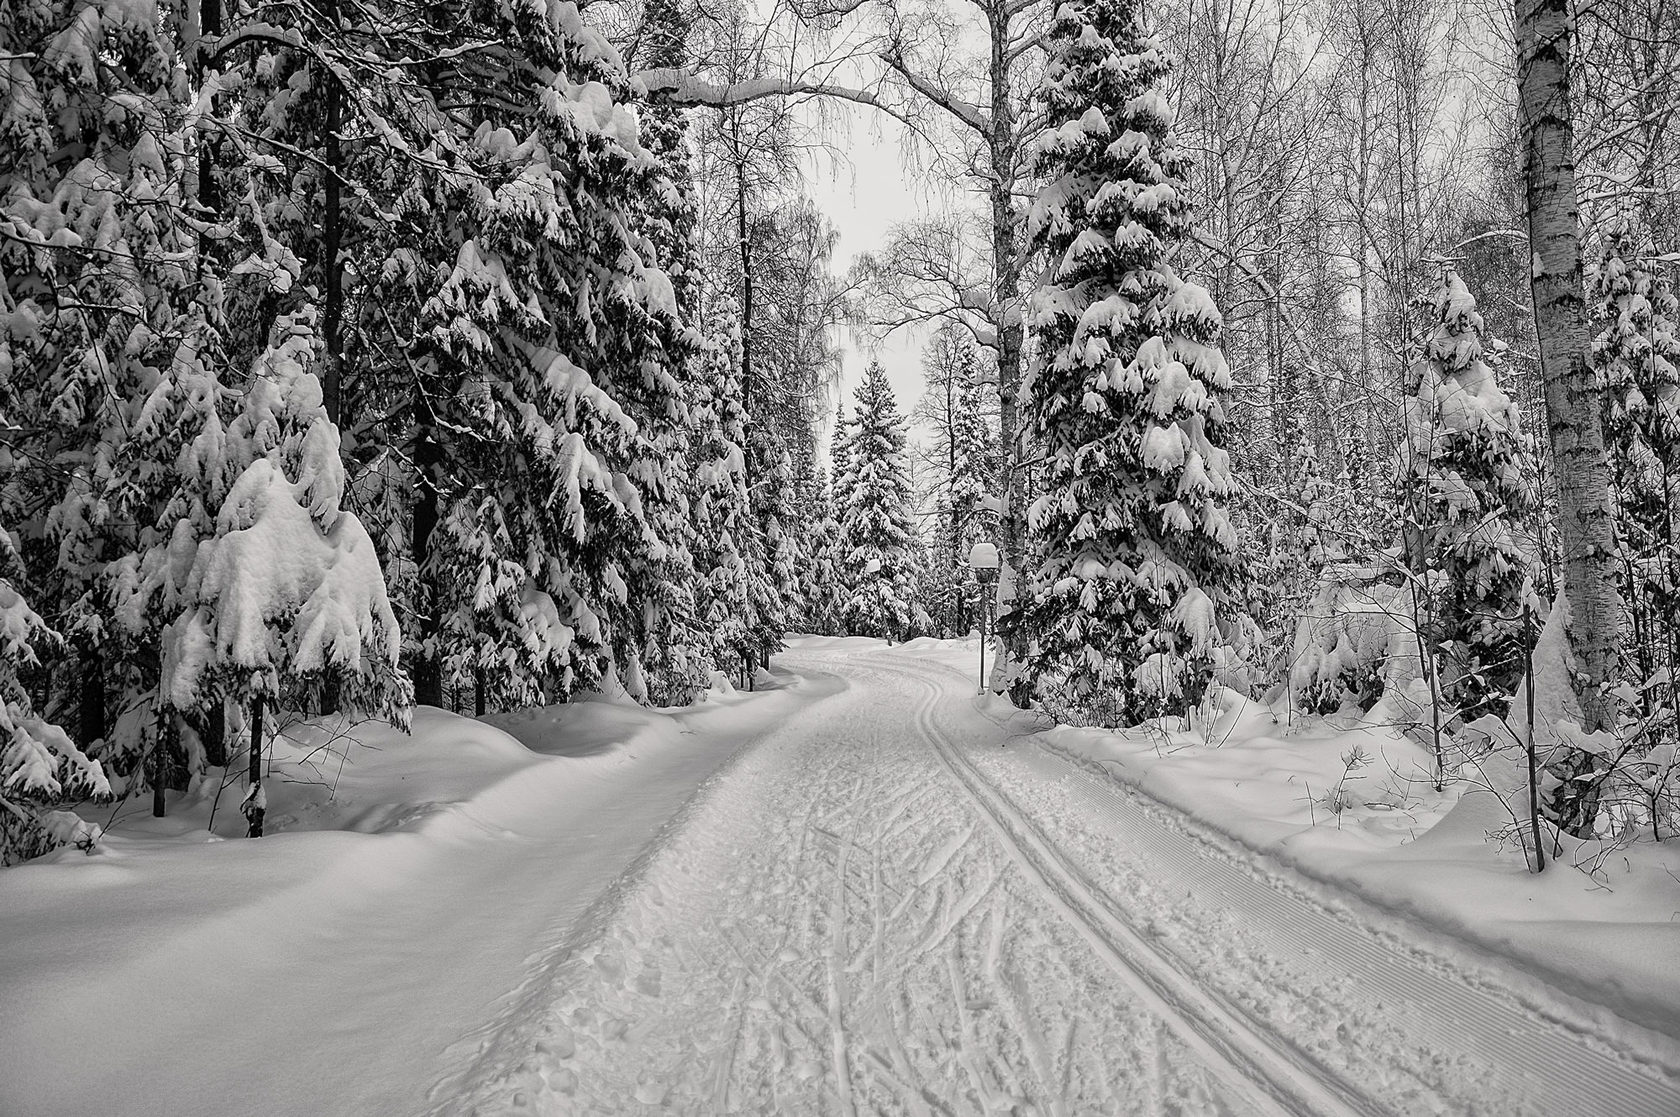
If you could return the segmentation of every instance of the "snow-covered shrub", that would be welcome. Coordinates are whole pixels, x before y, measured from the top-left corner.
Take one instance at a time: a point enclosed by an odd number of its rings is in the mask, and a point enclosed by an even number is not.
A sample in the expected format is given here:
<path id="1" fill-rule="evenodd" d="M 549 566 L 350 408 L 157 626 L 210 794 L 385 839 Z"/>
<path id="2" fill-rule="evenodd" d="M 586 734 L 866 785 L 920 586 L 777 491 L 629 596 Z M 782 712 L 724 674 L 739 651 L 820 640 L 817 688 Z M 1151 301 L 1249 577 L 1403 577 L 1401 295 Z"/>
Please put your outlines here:
<path id="1" fill-rule="evenodd" d="M 1667 728 L 1674 722 L 1673 695 L 1666 672 L 1659 672 L 1637 687 L 1629 682 L 1617 687 L 1613 695 L 1618 713 L 1615 730 L 1584 736 L 1570 723 L 1558 735 L 1563 746 L 1592 758 L 1580 776 L 1592 781 L 1594 801 L 1594 833 L 1598 838 L 1620 842 L 1669 839 L 1680 835 L 1680 761 L 1677 757 L 1677 742 Z M 1562 781 L 1570 772 L 1556 765 L 1543 785 L 1551 800 L 1558 800 Z"/>
<path id="2" fill-rule="evenodd" d="M 1645 797 L 1652 837 L 1659 840 L 1680 836 L 1680 744 L 1670 741 L 1655 746 L 1631 765 L 1636 784 Z"/>
<path id="3" fill-rule="evenodd" d="M 1405 684 L 1406 676 L 1415 675 L 1417 655 L 1407 588 L 1385 583 L 1372 568 L 1337 565 L 1325 569 L 1316 592 L 1298 619 L 1294 639 L 1289 681 L 1296 705 L 1306 712 L 1330 714 L 1350 703 L 1368 711 L 1393 683 Z"/>

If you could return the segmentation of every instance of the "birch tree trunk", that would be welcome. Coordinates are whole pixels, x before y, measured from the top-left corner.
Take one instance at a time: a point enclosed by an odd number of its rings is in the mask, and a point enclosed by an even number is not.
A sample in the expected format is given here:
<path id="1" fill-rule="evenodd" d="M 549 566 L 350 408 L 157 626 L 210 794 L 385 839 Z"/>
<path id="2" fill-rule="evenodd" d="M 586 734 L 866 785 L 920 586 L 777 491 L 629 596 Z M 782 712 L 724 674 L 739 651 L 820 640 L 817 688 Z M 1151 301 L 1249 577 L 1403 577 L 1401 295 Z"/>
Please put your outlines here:
<path id="1" fill-rule="evenodd" d="M 1021 301 L 1022 246 L 1013 203 L 1019 146 L 1015 107 L 1011 85 L 1011 6 L 1000 0 L 987 9 L 991 30 L 990 84 L 991 92 L 991 129 L 987 141 L 991 175 L 988 184 L 992 214 L 993 288 L 999 397 L 1002 509 L 997 540 L 1008 572 L 999 580 L 999 590 L 1018 585 L 1024 570 L 1026 532 L 1022 520 L 1025 481 L 1018 435 L 1017 399 L 1020 388 L 1025 337 Z M 1019 639 L 1007 640 L 999 637 L 995 654 L 994 679 L 1006 683 L 1017 675 L 1015 665 L 1024 651 Z M 999 598 L 1000 611 L 1012 607 L 1012 602 Z"/>
<path id="2" fill-rule="evenodd" d="M 1592 731 L 1608 725 L 1607 689 L 1615 668 L 1614 646 L 1620 618 L 1613 554 L 1613 512 L 1597 382 L 1587 362 L 1588 337 L 1578 225 L 1570 97 L 1569 60 L 1573 28 L 1567 0 L 1516 0 L 1520 134 L 1523 150 L 1536 329 L 1559 503 L 1564 593 L 1570 606 L 1569 643 L 1573 652 L 1584 729 Z M 1550 767 L 1564 782 L 1550 804 L 1554 821 L 1573 834 L 1591 833 L 1597 793 L 1591 787 L 1592 756 L 1575 751 Z"/>

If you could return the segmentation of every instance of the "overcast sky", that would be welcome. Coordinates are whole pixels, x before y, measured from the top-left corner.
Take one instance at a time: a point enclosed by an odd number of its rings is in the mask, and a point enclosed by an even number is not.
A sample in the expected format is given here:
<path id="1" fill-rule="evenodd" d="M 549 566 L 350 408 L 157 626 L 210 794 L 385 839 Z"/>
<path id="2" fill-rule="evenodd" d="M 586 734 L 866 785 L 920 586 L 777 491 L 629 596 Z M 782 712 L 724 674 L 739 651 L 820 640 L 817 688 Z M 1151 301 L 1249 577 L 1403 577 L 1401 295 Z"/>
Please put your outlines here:
<path id="1" fill-rule="evenodd" d="M 930 205 L 927 187 L 921 175 L 904 171 L 900 155 L 900 129 L 896 122 L 859 108 L 852 114 L 850 130 L 832 138 L 840 157 L 818 156 L 810 160 L 806 190 L 840 233 L 833 264 L 835 273 L 844 275 L 857 256 L 879 247 L 891 225 L 925 211 Z M 848 415 L 853 409 L 853 394 L 870 359 L 878 355 L 892 380 L 901 410 L 908 415 L 922 392 L 921 352 L 928 331 L 900 330 L 879 350 L 868 333 L 844 337 L 844 365 L 842 385 Z M 818 443 L 826 450 L 831 428 L 834 400 L 830 400 Z"/>

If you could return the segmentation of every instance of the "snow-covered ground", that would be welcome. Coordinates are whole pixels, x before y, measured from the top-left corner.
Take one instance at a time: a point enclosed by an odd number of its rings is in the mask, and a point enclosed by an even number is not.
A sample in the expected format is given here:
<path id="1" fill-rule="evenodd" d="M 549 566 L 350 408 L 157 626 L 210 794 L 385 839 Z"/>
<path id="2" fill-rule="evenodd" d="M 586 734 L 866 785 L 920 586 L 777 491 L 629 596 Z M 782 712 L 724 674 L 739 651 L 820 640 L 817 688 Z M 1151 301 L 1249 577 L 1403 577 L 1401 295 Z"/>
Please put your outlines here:
<path id="1" fill-rule="evenodd" d="M 144 804 L 128 803 L 95 856 L 68 849 L 0 874 L 0 1115 L 23 1117 L 109 1113 L 181 1116 L 411 1114 L 425 1107 L 429 1085 L 477 1057 L 476 1031 L 535 971 L 713 774 L 744 745 L 835 685 L 821 680 L 749 695 L 722 695 L 671 716 L 599 700 L 495 719 L 500 729 L 427 708 L 416 715 L 412 737 L 371 724 L 357 727 L 355 747 L 325 732 L 300 730 L 278 745 L 269 801 L 269 837 L 221 841 L 207 832 L 211 793 L 173 804 L 170 818 L 153 821 Z M 214 825 L 223 836 L 242 832 L 236 790 L 223 796 Z"/>
<path id="2" fill-rule="evenodd" d="M 1500 769 L 1511 762 L 1495 757 L 1466 762 L 1435 792 L 1431 751 L 1389 723 L 1381 706 L 1368 717 L 1310 718 L 1224 691 L 1206 719 L 1120 732 L 1053 726 L 990 696 L 981 705 L 1002 728 L 1190 815 L 1217 833 L 1309 876 L 1517 962 L 1552 984 L 1679 1039 L 1680 1035 L 1680 842 L 1622 844 L 1565 839 L 1561 860 L 1541 876 L 1529 871 L 1508 804 L 1515 784 Z M 959 669 L 978 651 L 927 643 L 914 653 Z"/>
<path id="3" fill-rule="evenodd" d="M 1531 886 L 1543 920 L 1513 918 L 1522 862 L 1482 845 L 1461 800 L 1411 790 L 1394 803 L 1361 789 L 1337 815 L 1308 799 L 1362 731 L 1272 726 L 1270 713 L 1236 705 L 1185 739 L 1050 730 L 973 690 L 974 643 L 806 639 L 782 657 L 778 688 L 664 715 L 600 701 L 495 720 L 503 732 L 436 712 L 422 715 L 412 738 L 376 733 L 342 765 L 326 750 L 310 759 L 337 791 L 294 783 L 270 800 L 283 832 L 256 842 L 204 840 L 205 802 L 186 803 L 166 827 L 135 820 L 91 858 L 73 851 L 0 875 L 0 1113 L 40 1114 L 1129 1113 L 1671 1114 L 1680 1111 L 1680 1003 L 1588 981 L 1612 972 L 1625 983 L 1660 968 L 1649 958 L 1617 957 L 1616 936 L 1672 959 L 1675 943 L 1563 870 Z M 1368 738 L 1370 789 L 1418 759 L 1404 740 Z M 280 770 L 299 774 L 320 733 L 298 739 Z M 1580 994 L 1534 976 L 1533 950 Z M 1477 918 L 1471 886 L 1488 895 L 1489 917 Z"/>

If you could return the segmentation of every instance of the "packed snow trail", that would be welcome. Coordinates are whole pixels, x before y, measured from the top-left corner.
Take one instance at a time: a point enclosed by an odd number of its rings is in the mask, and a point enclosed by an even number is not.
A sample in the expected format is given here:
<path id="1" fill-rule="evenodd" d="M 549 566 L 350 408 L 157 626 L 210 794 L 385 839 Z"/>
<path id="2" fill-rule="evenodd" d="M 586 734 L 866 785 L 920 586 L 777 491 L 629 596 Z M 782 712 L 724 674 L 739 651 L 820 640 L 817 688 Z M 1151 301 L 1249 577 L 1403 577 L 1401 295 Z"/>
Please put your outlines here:
<path id="1" fill-rule="evenodd" d="M 1003 748 L 1011 734 L 975 708 L 964 679 L 925 661 L 873 652 L 788 655 L 801 672 L 835 672 L 851 684 L 737 757 L 688 810 L 685 822 L 554 955 L 552 975 L 528 988 L 507 1018 L 478 1037 L 478 1060 L 434 1090 L 436 1114 L 788 1113 L 879 1114 L 1565 1114 L 1670 1115 L 1680 1111 L 1673 1048 L 1484 960 L 1321 891 L 1217 840 L 1186 820 L 1034 746 Z"/>

